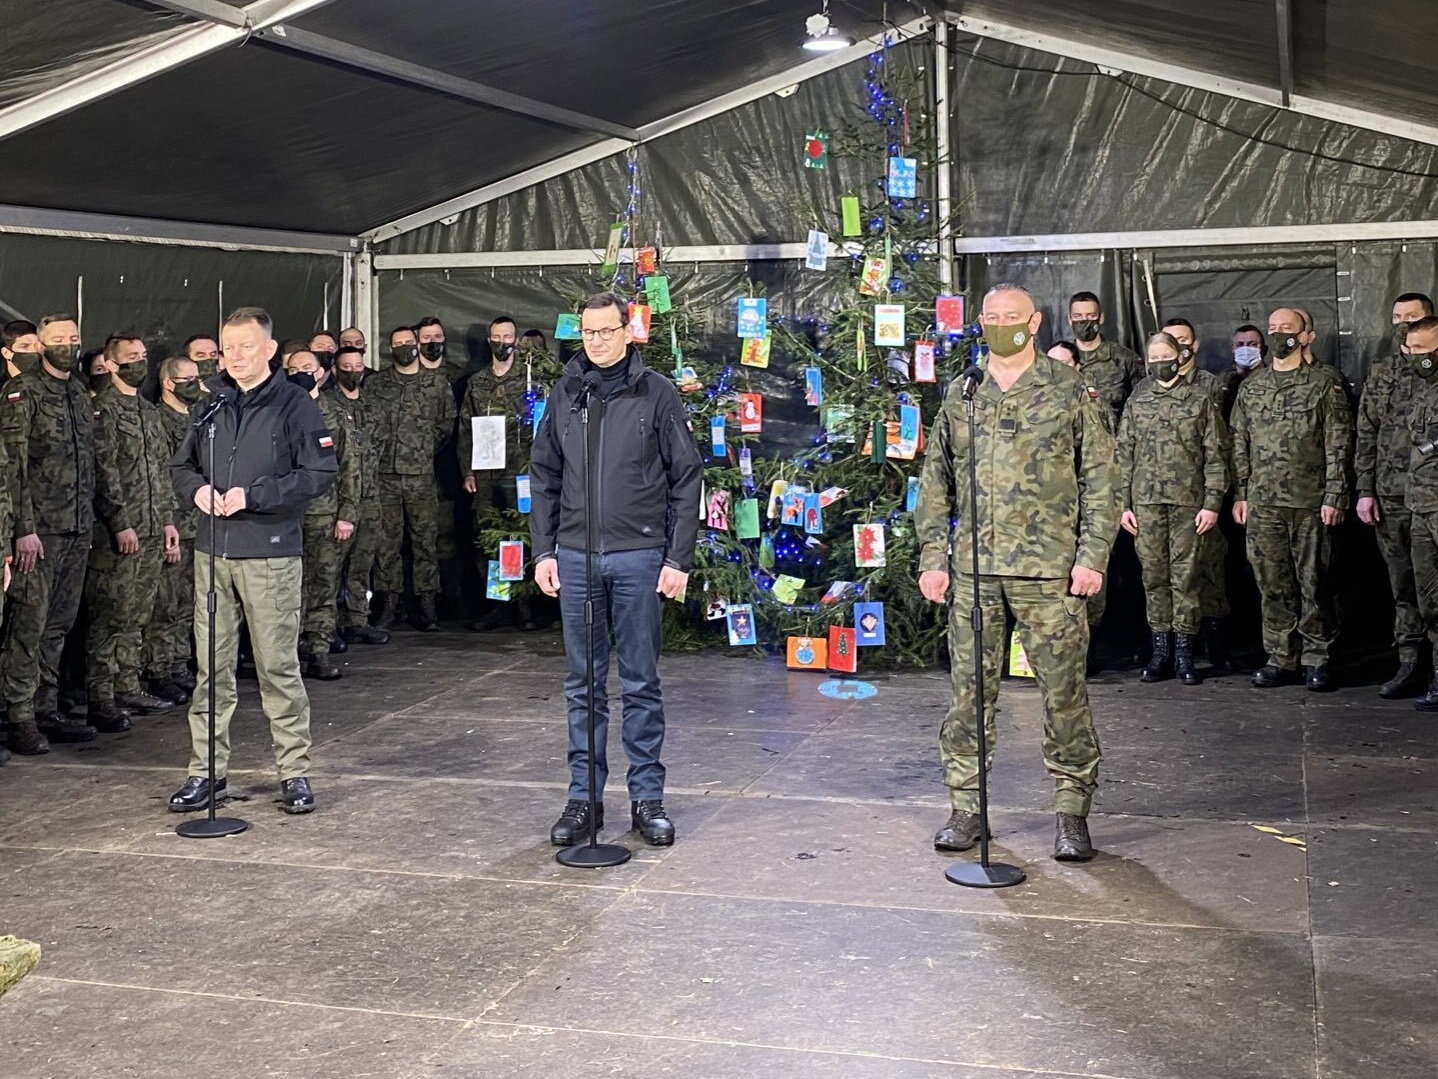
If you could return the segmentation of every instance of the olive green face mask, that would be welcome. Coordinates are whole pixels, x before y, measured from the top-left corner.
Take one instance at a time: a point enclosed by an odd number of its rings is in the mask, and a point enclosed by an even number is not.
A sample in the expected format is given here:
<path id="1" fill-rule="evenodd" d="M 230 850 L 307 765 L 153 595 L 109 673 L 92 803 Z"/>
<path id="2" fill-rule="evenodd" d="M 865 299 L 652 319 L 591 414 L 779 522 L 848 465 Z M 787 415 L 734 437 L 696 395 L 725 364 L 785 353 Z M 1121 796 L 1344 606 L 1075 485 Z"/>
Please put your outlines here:
<path id="1" fill-rule="evenodd" d="M 1438 380 L 1438 354 L 1432 353 L 1410 353 L 1409 356 L 1418 375 L 1427 382 Z"/>
<path id="2" fill-rule="evenodd" d="M 1281 360 L 1286 358 L 1300 348 L 1299 337 L 1298 333 L 1278 332 L 1268 334 L 1268 339 L 1270 351 L 1276 358 Z"/>
<path id="3" fill-rule="evenodd" d="M 1027 323 L 1018 323 L 1010 325 L 1001 325 L 988 324 L 983 327 L 983 338 L 990 352 L 1001 357 L 1010 357 L 1022 352 L 1032 339 Z"/>
<path id="4" fill-rule="evenodd" d="M 1148 370 L 1151 375 L 1161 386 L 1171 386 L 1177 379 L 1179 375 L 1180 361 L 1176 359 L 1172 360 L 1153 361 L 1148 364 Z"/>

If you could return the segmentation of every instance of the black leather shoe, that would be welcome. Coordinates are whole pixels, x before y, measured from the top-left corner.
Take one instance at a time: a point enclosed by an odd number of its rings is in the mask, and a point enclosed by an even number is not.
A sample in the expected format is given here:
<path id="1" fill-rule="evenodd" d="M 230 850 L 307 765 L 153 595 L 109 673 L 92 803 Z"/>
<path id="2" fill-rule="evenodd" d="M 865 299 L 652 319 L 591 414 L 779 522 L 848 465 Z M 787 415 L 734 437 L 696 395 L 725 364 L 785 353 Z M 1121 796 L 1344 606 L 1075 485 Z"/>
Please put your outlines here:
<path id="1" fill-rule="evenodd" d="M 346 654 L 349 648 L 348 643 L 341 634 L 336 633 L 330 641 L 328 648 L 329 654 Z"/>
<path id="2" fill-rule="evenodd" d="M 1438 712 L 1438 672 L 1435 672 L 1434 676 L 1427 689 L 1426 693 L 1414 700 L 1413 707 L 1417 710 L 1423 712 Z M 10 749 L 16 748 L 12 742 Z"/>
<path id="3" fill-rule="evenodd" d="M 189 776 L 179 790 L 174 793 L 169 800 L 168 807 L 171 812 L 189 812 L 205 808 L 208 804 L 210 789 L 207 777 Z M 226 795 L 226 779 L 222 777 L 215 782 L 215 796 L 217 801 Z"/>
<path id="4" fill-rule="evenodd" d="M 97 735 L 97 730 L 82 719 L 69 717 L 58 711 L 37 713 L 36 724 L 40 732 L 53 743 L 81 743 L 93 741 Z"/>
<path id="5" fill-rule="evenodd" d="M 389 643 L 392 635 L 386 630 L 373 626 L 364 625 L 346 628 L 342 632 L 344 639 L 351 643 L 375 645 L 381 645 Z"/>
<path id="6" fill-rule="evenodd" d="M 111 701 L 90 701 L 87 718 L 89 724 L 104 733 L 121 733 L 132 729 L 133 724 L 129 713 Z"/>
<path id="7" fill-rule="evenodd" d="M 115 699 L 117 704 L 133 714 L 146 715 L 162 714 L 171 711 L 175 706 L 175 702 L 169 699 L 158 697 L 148 693 L 137 691 L 135 692 L 117 694 Z"/>
<path id="8" fill-rule="evenodd" d="M 335 680 L 342 677 L 342 671 L 331 662 L 327 653 L 323 652 L 315 652 L 309 658 L 305 668 L 304 677 L 327 681 Z"/>
<path id="9" fill-rule="evenodd" d="M 195 673 L 186 668 L 181 668 L 170 673 L 170 681 L 174 684 L 187 692 L 192 693 L 198 683 Z"/>
<path id="10" fill-rule="evenodd" d="M 1085 818 L 1072 814 L 1058 813 L 1056 821 L 1056 836 L 1053 856 L 1056 860 L 1078 862 L 1088 861 L 1095 855 Z"/>
<path id="11" fill-rule="evenodd" d="M 936 850 L 951 851 L 965 851 L 972 848 L 979 840 L 981 828 L 981 820 L 977 812 L 957 810 L 952 811 L 950 818 L 946 823 L 934 836 L 933 845 Z"/>
<path id="12" fill-rule="evenodd" d="M 6 746 L 12 752 L 19 755 L 34 756 L 49 753 L 49 741 L 40 733 L 34 719 L 19 721 L 12 720 L 9 725 Z"/>
<path id="13" fill-rule="evenodd" d="M 673 845 L 675 838 L 675 827 L 660 800 L 643 800 L 631 802 L 631 814 L 632 826 L 646 843 L 652 846 L 664 846 Z"/>
<path id="14" fill-rule="evenodd" d="M 178 705 L 184 705 L 189 703 L 191 695 L 188 690 L 167 676 L 166 678 L 150 680 L 148 687 L 150 694 L 160 699 L 165 699 L 173 701 Z"/>
<path id="15" fill-rule="evenodd" d="M 1401 663 L 1393 677 L 1382 685 L 1377 693 L 1384 699 L 1396 699 L 1413 698 L 1423 690 L 1424 683 L 1416 662 L 1409 661 Z"/>
<path id="16" fill-rule="evenodd" d="M 284 812 L 291 815 L 310 813 L 316 808 L 316 800 L 309 781 L 306 776 L 280 782 Z"/>
<path id="17" fill-rule="evenodd" d="M 589 833 L 589 805 L 587 800 L 570 799 L 566 804 L 560 816 L 551 829 L 551 842 L 554 846 L 566 847 L 586 839 Z M 600 803 L 596 806 L 595 823 L 596 832 L 604 827 L 604 805 Z"/>
<path id="18" fill-rule="evenodd" d="M 1309 691 L 1318 692 L 1328 692 L 1337 688 L 1324 666 L 1313 666 L 1306 669 L 1306 686 Z"/>
<path id="19" fill-rule="evenodd" d="M 1272 664 L 1267 664 L 1254 673 L 1251 683 L 1258 688 L 1273 688 L 1285 685 L 1295 684 L 1299 679 L 1298 672 L 1285 669 Z"/>

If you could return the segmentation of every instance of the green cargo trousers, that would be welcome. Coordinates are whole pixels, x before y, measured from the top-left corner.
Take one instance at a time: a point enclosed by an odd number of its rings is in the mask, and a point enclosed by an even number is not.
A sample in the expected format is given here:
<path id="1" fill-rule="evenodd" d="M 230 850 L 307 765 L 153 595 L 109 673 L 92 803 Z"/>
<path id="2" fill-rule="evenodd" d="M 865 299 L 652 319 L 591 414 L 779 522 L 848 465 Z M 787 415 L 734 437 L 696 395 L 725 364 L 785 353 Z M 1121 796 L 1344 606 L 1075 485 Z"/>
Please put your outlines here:
<path id="1" fill-rule="evenodd" d="M 1089 636 L 1085 599 L 1068 594 L 1068 580 L 980 576 L 979 585 L 984 631 L 984 712 L 990 770 L 997 740 L 994 717 L 1004 659 L 1009 649 L 1004 631 L 1006 607 L 1014 616 L 1018 634 L 1043 697 L 1045 721 L 1043 754 L 1047 771 L 1055 778 L 1055 812 L 1087 816 L 1096 787 L 1100 754 L 1085 684 L 1085 665 Z M 949 615 L 949 641 L 953 697 L 940 731 L 941 758 L 953 808 L 972 812 L 978 809 L 978 762 L 974 664 L 974 633 L 970 621 L 971 585 L 969 576 L 954 573 Z"/>
<path id="2" fill-rule="evenodd" d="M 209 628 L 205 602 L 210 587 L 208 554 L 195 552 L 195 634 L 199 673 L 189 713 L 192 748 L 189 775 L 204 776 L 208 766 L 208 695 L 210 678 L 214 678 L 216 697 L 216 777 L 225 777 L 231 748 L 229 728 L 237 704 L 236 667 L 239 625 L 247 622 L 259 682 L 263 710 L 269 722 L 280 781 L 307 776 L 310 768 L 310 705 L 300 672 L 297 649 L 301 615 L 303 569 L 300 557 L 261 559 L 215 559 L 216 603 L 215 626 L 215 671 L 209 669 Z"/>

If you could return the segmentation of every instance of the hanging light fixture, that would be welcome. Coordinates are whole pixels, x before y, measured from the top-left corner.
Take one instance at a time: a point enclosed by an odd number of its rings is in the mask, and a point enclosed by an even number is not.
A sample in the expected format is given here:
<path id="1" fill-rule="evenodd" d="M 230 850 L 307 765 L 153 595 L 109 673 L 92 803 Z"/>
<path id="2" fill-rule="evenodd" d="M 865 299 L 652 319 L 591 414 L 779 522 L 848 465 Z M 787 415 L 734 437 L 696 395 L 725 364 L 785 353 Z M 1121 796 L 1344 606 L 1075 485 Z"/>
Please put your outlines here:
<path id="1" fill-rule="evenodd" d="M 829 18 L 828 11 L 828 0 L 823 0 L 821 12 L 812 15 L 805 21 L 805 27 L 808 37 L 803 46 L 805 50 L 816 52 L 830 52 L 850 47 L 853 43 L 852 39 L 836 30 Z"/>

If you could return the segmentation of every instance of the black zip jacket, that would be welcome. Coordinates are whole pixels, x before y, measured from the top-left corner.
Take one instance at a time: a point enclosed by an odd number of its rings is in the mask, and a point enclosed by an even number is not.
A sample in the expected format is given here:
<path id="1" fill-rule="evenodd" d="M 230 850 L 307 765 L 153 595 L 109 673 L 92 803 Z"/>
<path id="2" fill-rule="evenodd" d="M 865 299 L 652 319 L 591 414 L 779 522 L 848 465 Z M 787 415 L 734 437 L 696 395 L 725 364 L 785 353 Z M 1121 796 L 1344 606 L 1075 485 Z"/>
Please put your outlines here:
<path id="1" fill-rule="evenodd" d="M 531 539 L 535 558 L 552 557 L 559 546 L 587 550 L 581 413 L 572 410 L 587 376 L 599 388 L 590 397 L 591 462 L 596 482 L 595 500 L 597 553 L 662 548 L 667 566 L 687 572 L 694 561 L 703 467 L 678 390 L 666 378 L 644 367 L 639 352 L 630 348 L 619 388 L 606 398 L 598 372 L 585 373 L 585 361 L 578 357 L 570 361 L 549 399 L 532 448 L 530 469 L 532 507 L 530 517 Z"/>
<path id="2" fill-rule="evenodd" d="M 220 494 L 236 486 L 245 490 L 247 508 L 234 516 L 216 518 L 216 557 L 240 559 L 301 556 L 303 548 L 302 523 L 307 504 L 334 484 L 338 469 L 334 438 L 310 394 L 292 384 L 280 373 L 272 373 L 262 384 L 243 394 L 229 375 L 217 375 L 206 382 L 212 393 L 228 395 L 234 403 L 217 413 L 214 451 L 216 478 L 208 474 L 209 447 L 203 432 L 189 431 L 170 463 L 176 493 L 182 505 L 192 506 L 196 491 L 211 483 Z M 196 550 L 210 552 L 210 518 L 202 513 L 197 520 Z M 214 397 L 206 397 L 190 409 L 195 418 L 213 402 Z"/>

